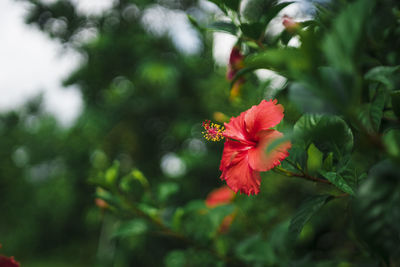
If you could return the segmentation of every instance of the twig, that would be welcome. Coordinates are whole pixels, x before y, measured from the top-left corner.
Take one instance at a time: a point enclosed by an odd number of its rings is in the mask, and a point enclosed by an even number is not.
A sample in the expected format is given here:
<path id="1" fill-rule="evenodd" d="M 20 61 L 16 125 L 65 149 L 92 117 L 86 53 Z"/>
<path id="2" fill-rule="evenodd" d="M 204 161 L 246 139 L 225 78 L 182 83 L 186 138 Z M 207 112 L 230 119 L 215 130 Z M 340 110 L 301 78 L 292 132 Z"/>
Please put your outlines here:
<path id="1" fill-rule="evenodd" d="M 331 182 L 327 180 L 312 176 L 300 170 L 301 172 L 302 173 L 297 173 L 281 168 L 283 167 L 278 167 L 273 170 L 277 169 L 276 170 L 280 171 L 286 175 L 291 177 L 295 177 L 300 178 L 311 181 L 323 183 L 327 184 L 331 184 Z"/>
<path id="2" fill-rule="evenodd" d="M 319 182 L 327 184 L 331 184 L 331 182 L 325 179 L 323 179 L 316 177 L 310 175 L 297 166 L 296 164 L 288 159 L 285 159 L 285 161 L 289 163 L 291 165 L 296 169 L 302 173 L 297 173 L 281 168 L 281 167 L 277 169 L 281 170 L 289 176 L 292 176 L 309 180 L 316 182 Z"/>

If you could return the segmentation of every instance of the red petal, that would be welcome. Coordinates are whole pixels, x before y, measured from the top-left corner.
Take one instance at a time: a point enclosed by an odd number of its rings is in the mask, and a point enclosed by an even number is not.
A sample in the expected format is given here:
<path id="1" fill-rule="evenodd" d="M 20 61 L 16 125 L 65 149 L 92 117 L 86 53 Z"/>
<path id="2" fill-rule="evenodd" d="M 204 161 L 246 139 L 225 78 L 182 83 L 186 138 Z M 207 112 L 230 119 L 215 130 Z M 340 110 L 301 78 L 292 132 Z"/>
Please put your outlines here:
<path id="1" fill-rule="evenodd" d="M 248 134 L 246 130 L 245 117 L 247 111 L 241 113 L 238 117 L 232 117 L 229 122 L 224 124 L 225 128 L 225 130 L 223 134 L 225 137 L 245 143 L 249 143 L 250 141 Z"/>
<path id="2" fill-rule="evenodd" d="M 234 215 L 232 214 L 226 216 L 225 217 L 221 223 L 219 230 L 220 233 L 225 233 L 229 230 L 230 226 L 232 223 L 234 219 Z"/>
<path id="3" fill-rule="evenodd" d="M 291 143 L 288 141 L 280 144 L 271 151 L 267 151 L 270 144 L 275 140 L 283 136 L 283 134 L 278 131 L 274 130 L 266 130 L 258 132 L 257 136 L 259 139 L 258 145 L 248 151 L 249 164 L 253 170 L 260 171 L 265 171 L 269 170 L 273 168 L 281 163 L 280 161 L 284 159 L 289 155 L 288 151 L 291 147 Z"/>
<path id="4" fill-rule="evenodd" d="M 237 161 L 238 156 L 240 161 L 241 157 L 238 155 L 240 154 L 248 150 L 254 146 L 247 145 L 240 142 L 234 141 L 230 139 L 227 139 L 224 144 L 224 148 L 219 168 L 221 171 L 227 168 L 232 164 L 236 164 L 238 160 Z"/>
<path id="5" fill-rule="evenodd" d="M 250 137 L 254 137 L 259 131 L 268 129 L 278 124 L 282 119 L 284 115 L 283 114 L 284 109 L 282 105 L 276 104 L 278 100 L 272 100 L 268 101 L 264 100 L 258 105 L 254 106 L 246 112 L 244 119 L 247 131 Z"/>
<path id="6" fill-rule="evenodd" d="M 15 260 L 13 256 L 9 257 L 8 257 L 1 255 L 0 256 L 0 266 L 3 267 L 19 267 L 20 265 L 20 263 L 16 261 Z"/>
<path id="7" fill-rule="evenodd" d="M 223 170 L 221 177 L 221 179 L 226 180 L 227 185 L 236 193 L 239 191 L 248 195 L 254 194 L 258 194 L 260 190 L 260 177 L 259 172 L 254 171 L 249 165 L 248 161 L 248 157 L 247 153 L 241 153 L 235 158 L 238 160 L 237 164 L 231 166 Z"/>
<path id="8" fill-rule="evenodd" d="M 222 187 L 215 189 L 209 193 L 206 199 L 206 205 L 211 208 L 216 206 L 231 203 L 235 195 L 235 193 L 230 189 L 226 186 L 222 186 Z"/>

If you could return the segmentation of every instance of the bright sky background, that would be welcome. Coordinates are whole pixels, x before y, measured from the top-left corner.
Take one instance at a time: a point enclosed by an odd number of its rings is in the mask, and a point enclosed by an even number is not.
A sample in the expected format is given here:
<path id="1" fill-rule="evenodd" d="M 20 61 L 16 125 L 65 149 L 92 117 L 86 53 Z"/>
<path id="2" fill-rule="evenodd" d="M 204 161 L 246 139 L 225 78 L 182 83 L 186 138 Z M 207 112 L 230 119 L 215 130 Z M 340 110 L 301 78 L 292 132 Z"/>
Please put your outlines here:
<path id="1" fill-rule="evenodd" d="M 14 0 L 0 0 L 0 35 L 3 39 L 0 43 L 0 112 L 16 108 L 24 103 L 28 99 L 43 92 L 45 110 L 54 114 L 63 125 L 70 125 L 79 115 L 82 109 L 82 100 L 79 90 L 73 87 L 63 88 L 61 82 L 79 65 L 81 58 L 76 52 L 63 49 L 60 43 L 51 39 L 34 27 L 24 24 L 24 18 L 28 5 Z M 188 54 L 195 53 L 202 48 L 197 33 L 187 22 L 186 14 L 181 11 L 171 11 L 159 6 L 148 7 L 142 21 L 152 34 L 168 34 L 179 49 Z M 214 36 L 213 54 L 217 64 L 226 66 L 231 48 L 235 42 L 235 37 L 217 32 Z M 97 14 L 103 12 L 111 7 L 115 0 L 70 0 L 77 5 L 78 11 L 84 14 Z M 204 9 L 213 9 L 212 4 L 205 1 L 200 1 Z M 291 15 L 299 9 L 285 9 L 285 14 Z M 42 2 L 52 2 L 55 0 L 45 0 Z"/>
<path id="2" fill-rule="evenodd" d="M 64 125 L 70 124 L 75 117 L 79 114 L 82 104 L 80 93 L 76 88 L 62 88 L 61 83 L 64 78 L 78 65 L 80 60 L 79 55 L 71 51 L 62 50 L 60 44 L 51 40 L 45 35 L 35 28 L 24 23 L 23 19 L 27 6 L 19 2 L 11 0 L 0 0 L 0 35 L 2 39 L 0 43 L 0 90 L 1 94 L 0 103 L 0 111 L 13 109 L 21 105 L 28 99 L 42 92 L 44 95 L 45 105 L 45 109 L 55 114 Z"/>
<path id="3" fill-rule="evenodd" d="M 76 52 L 63 49 L 60 43 L 51 39 L 34 27 L 24 24 L 24 18 L 28 5 L 14 0 L 0 0 L 0 35 L 3 39 L 0 43 L 0 112 L 18 108 L 28 99 L 43 92 L 45 110 L 56 115 L 62 124 L 69 125 L 79 116 L 82 108 L 82 100 L 79 90 L 73 87 L 63 88 L 61 84 L 64 78 L 79 65 L 81 58 Z M 181 12 L 170 12 L 162 16 L 164 20 L 160 21 L 160 8 L 156 7 L 153 9 L 149 9 L 143 23 L 151 23 L 161 25 L 161 34 L 166 33 L 170 35 L 175 43 L 184 53 L 194 53 L 200 49 L 200 44 L 195 32 L 186 22 L 186 15 Z M 84 14 L 94 14 L 103 12 L 112 6 L 114 0 L 70 0 L 77 5 L 78 11 Z M 54 0 L 45 0 L 42 2 L 54 2 Z M 172 27 L 176 31 L 171 31 Z"/>

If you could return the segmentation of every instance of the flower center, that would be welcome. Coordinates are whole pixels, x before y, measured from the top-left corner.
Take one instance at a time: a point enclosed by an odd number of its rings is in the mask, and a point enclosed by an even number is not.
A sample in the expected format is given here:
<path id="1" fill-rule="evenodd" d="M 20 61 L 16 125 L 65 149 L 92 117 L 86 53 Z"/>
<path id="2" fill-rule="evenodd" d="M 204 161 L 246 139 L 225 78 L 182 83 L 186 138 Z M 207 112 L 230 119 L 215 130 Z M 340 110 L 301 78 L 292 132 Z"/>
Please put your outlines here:
<path id="1" fill-rule="evenodd" d="M 213 123 L 212 124 L 209 120 L 205 120 L 202 124 L 202 125 L 205 130 L 205 131 L 202 132 L 203 136 L 208 140 L 213 141 L 219 141 L 223 139 L 224 138 L 223 134 L 224 130 L 225 130 L 223 126 Z"/>

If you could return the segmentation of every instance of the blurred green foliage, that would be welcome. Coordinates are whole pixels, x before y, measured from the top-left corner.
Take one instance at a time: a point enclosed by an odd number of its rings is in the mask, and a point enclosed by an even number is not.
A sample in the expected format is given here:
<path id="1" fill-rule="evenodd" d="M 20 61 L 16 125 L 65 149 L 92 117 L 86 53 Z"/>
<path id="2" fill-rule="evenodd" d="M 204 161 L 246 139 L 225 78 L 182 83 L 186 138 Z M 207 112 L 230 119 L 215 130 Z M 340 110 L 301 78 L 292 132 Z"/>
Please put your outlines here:
<path id="1" fill-rule="evenodd" d="M 0 241 L 3 245 L 2 253 L 15 256 L 25 266 L 333 266 L 398 266 L 400 262 L 399 239 L 400 111 L 400 5 L 394 0 L 318 1 L 309 19 L 273 35 L 268 30 L 275 20 L 282 21 L 281 10 L 293 3 L 268 0 L 230 1 L 212 0 L 221 11 L 209 15 L 197 1 L 116 1 L 112 8 L 99 15 L 81 15 L 70 1 L 60 0 L 54 2 L 27 0 L 31 6 L 26 22 L 38 26 L 44 33 L 81 53 L 86 60 L 64 81 L 65 85 L 78 85 L 84 100 L 84 110 L 73 126 L 65 128 L 42 110 L 40 97 L 31 100 L 20 110 L 0 114 Z M 236 195 L 232 203 L 211 208 L 204 201 L 209 192 L 220 185 L 218 167 L 223 144 L 207 143 L 201 137 L 201 121 L 211 117 L 221 122 L 257 104 L 266 96 L 276 98 L 285 108 L 285 119 L 278 127 L 292 143 L 289 157 L 272 171 L 263 173 L 260 194 L 256 196 Z M 167 34 L 159 35 L 149 32 L 142 20 L 143 13 L 154 6 L 189 13 L 188 20 L 198 31 L 203 48 L 196 54 L 186 54 L 175 47 Z M 225 69 L 215 65 L 212 58 L 212 31 L 220 31 L 237 36 L 237 44 L 245 55 L 244 66 L 230 83 L 225 80 Z M 285 78 L 285 83 L 277 89 L 268 81 L 261 81 L 253 71 L 257 69 L 268 69 Z M 239 97 L 229 101 L 229 88 L 242 77 L 246 80 Z M 85 30 L 94 30 L 97 36 L 84 43 L 77 38 Z M 289 46 L 290 40 L 298 38 L 299 45 Z M 51 27 L 60 20 L 65 27 Z"/>

